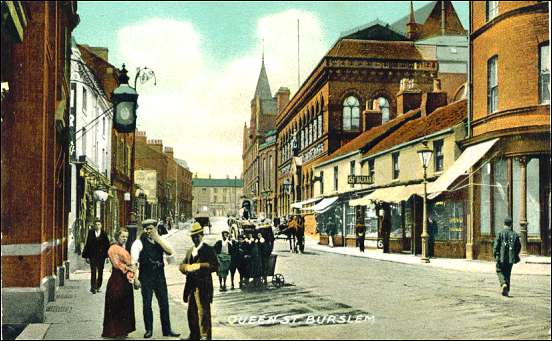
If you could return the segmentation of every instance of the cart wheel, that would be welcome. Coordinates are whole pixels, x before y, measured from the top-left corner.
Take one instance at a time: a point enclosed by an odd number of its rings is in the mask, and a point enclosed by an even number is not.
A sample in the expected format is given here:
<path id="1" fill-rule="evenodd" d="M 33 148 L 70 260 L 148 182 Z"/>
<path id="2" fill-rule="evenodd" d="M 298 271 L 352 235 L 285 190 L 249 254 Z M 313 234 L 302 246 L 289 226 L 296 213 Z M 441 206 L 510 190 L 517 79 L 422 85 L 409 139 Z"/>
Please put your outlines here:
<path id="1" fill-rule="evenodd" d="M 284 286 L 285 281 L 284 280 L 284 276 L 281 274 L 275 274 L 272 279 L 272 283 L 276 288 L 280 288 Z"/>

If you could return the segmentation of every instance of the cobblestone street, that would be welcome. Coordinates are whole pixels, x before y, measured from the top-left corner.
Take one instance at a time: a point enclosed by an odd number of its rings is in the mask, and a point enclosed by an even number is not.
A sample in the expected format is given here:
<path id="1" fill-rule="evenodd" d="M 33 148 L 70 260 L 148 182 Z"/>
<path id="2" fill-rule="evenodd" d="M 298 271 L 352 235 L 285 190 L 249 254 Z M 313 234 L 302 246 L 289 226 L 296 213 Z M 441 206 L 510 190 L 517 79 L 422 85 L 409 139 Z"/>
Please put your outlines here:
<path id="1" fill-rule="evenodd" d="M 266 338 L 271 339 L 316 338 L 353 339 L 368 338 L 452 338 L 475 339 L 511 338 L 534 339 L 550 338 L 550 275 L 518 275 L 513 268 L 511 297 L 505 298 L 500 295 L 495 275 L 431 268 L 420 265 L 410 265 L 309 250 L 303 255 L 289 253 L 286 241 L 277 241 L 275 250 L 278 257 L 276 272 L 285 275 L 286 286 L 279 289 L 271 287 L 264 291 L 218 291 L 218 279 L 214 274 L 215 294 L 213 309 L 213 338 L 218 339 L 244 338 L 249 339 Z M 71 274 L 71 279 L 58 291 L 56 301 L 49 304 L 47 308 L 45 339 L 100 339 L 103 316 L 104 292 L 94 295 L 88 292 L 89 272 L 84 269 Z M 186 305 L 180 300 L 185 279 L 176 268 L 191 243 L 187 231 L 179 231 L 168 237 L 176 252 L 176 261 L 166 267 L 166 271 L 171 304 L 171 320 L 174 330 L 187 337 Z M 369 316 L 367 320 L 345 324 L 309 323 L 308 318 L 333 316 Z M 129 335 L 129 339 L 141 339 L 144 332 L 140 291 L 135 291 L 136 332 Z M 216 220 L 212 235 L 206 236 L 209 243 L 215 242 L 226 220 Z M 156 303 L 154 303 L 154 338 L 162 338 Z M 259 325 L 254 319 L 259 316 L 279 316 L 277 321 L 266 321 Z M 104 288 L 110 273 L 105 271 Z"/>

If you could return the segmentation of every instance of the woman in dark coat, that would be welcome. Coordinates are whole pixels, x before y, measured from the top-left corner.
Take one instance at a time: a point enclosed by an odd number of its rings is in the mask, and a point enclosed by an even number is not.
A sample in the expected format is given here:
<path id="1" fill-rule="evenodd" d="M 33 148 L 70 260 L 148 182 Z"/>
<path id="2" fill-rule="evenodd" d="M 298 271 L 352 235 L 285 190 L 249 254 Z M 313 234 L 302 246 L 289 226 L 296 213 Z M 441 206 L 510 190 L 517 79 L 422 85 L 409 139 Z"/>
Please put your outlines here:
<path id="1" fill-rule="evenodd" d="M 105 299 L 105 303 L 103 327 L 102 337 L 125 337 L 136 329 L 135 324 L 133 285 L 139 285 L 138 281 L 135 277 L 135 270 L 132 266 L 131 257 L 129 253 L 124 247 L 128 238 L 128 231 L 124 230 L 120 230 L 116 236 L 117 244 L 113 244 L 109 249 L 108 254 L 110 260 L 112 264 L 112 273 L 107 285 Z"/>

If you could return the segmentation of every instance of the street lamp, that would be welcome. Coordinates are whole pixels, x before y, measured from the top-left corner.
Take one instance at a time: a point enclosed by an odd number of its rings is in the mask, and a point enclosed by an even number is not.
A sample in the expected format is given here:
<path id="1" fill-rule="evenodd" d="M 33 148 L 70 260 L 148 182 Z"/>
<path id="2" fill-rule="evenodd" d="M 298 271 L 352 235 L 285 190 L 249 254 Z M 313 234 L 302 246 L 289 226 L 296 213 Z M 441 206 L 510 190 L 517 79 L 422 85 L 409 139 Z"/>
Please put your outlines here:
<path id="1" fill-rule="evenodd" d="M 422 239 L 422 257 L 421 259 L 423 263 L 429 263 L 429 234 L 427 230 L 427 222 L 428 218 L 427 213 L 427 169 L 432 156 L 433 151 L 427 147 L 427 141 L 424 141 L 421 148 L 417 152 L 421 162 L 424 171 L 423 176 L 424 191 L 423 204 L 423 229 L 421 237 Z"/>
<path id="2" fill-rule="evenodd" d="M 136 114 L 138 94 L 135 89 L 128 84 L 129 79 L 124 63 L 119 76 L 119 86 L 113 92 L 112 98 L 114 111 L 113 122 L 114 127 L 118 132 L 125 133 L 135 132 L 136 124 Z"/>

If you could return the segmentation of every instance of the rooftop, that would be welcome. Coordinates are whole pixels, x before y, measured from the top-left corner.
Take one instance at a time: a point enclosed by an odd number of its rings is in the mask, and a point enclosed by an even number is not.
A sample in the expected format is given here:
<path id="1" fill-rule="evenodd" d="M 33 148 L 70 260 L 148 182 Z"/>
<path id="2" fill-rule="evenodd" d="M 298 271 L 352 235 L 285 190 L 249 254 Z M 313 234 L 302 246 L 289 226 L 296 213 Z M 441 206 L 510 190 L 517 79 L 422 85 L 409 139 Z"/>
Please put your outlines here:
<path id="1" fill-rule="evenodd" d="M 243 179 L 231 179 L 233 178 L 225 179 L 203 178 L 192 178 L 192 187 L 234 187 L 239 188 L 243 187 Z"/>
<path id="2" fill-rule="evenodd" d="M 364 157 L 373 155 L 391 148 L 446 129 L 451 128 L 463 122 L 467 116 L 467 100 L 463 99 L 437 109 L 431 114 L 407 122 L 398 129 L 384 138 L 363 154 Z"/>

